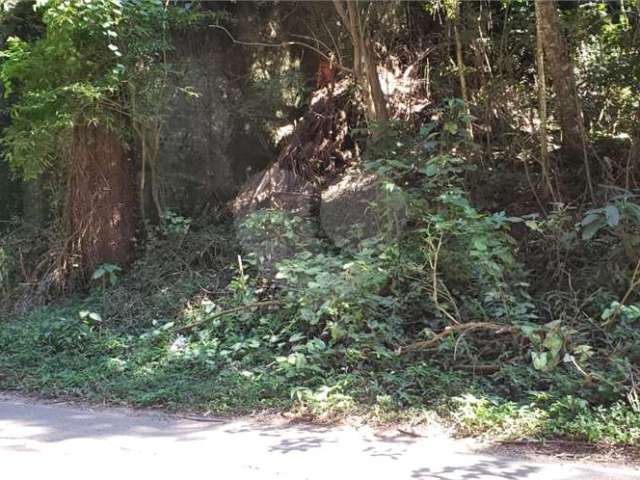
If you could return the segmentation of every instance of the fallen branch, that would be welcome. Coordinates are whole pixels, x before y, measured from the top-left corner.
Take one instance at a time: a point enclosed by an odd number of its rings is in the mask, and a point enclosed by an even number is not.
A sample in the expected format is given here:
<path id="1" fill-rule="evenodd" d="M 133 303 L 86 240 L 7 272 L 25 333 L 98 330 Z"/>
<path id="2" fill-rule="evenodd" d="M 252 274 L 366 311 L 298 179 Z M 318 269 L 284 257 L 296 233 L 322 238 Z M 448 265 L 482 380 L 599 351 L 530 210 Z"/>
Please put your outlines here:
<path id="1" fill-rule="evenodd" d="M 281 305 L 285 303 L 277 300 L 272 300 L 270 301 L 266 301 L 258 302 L 233 308 L 219 312 L 202 320 L 186 325 L 176 329 L 177 332 L 181 332 L 190 330 L 198 326 L 211 321 L 217 318 L 233 313 L 253 308 L 259 308 L 268 306 Z"/>
<path id="2" fill-rule="evenodd" d="M 467 370 L 471 371 L 474 373 L 492 373 L 500 370 L 503 366 L 496 364 L 455 364 L 450 367 L 454 369 Z"/>
<path id="3" fill-rule="evenodd" d="M 400 353 L 405 353 L 418 350 L 433 348 L 440 344 L 440 342 L 450 335 L 457 333 L 463 333 L 476 330 L 487 330 L 495 332 L 495 334 L 516 333 L 520 331 L 518 327 L 484 322 L 469 322 L 471 323 L 458 324 L 446 327 L 445 330 L 429 340 L 417 342 L 400 348 Z"/>

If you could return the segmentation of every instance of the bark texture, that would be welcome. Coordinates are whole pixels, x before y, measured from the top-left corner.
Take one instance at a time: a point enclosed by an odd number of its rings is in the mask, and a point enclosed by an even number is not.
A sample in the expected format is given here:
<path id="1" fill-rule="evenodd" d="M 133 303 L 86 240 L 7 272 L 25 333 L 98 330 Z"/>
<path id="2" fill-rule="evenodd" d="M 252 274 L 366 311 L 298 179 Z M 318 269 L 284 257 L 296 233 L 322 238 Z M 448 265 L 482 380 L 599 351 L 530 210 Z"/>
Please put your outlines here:
<path id="1" fill-rule="evenodd" d="M 562 133 L 562 143 L 564 148 L 575 155 L 576 161 L 581 161 L 583 149 L 583 139 L 584 123 L 580 103 L 578 97 L 575 76 L 566 41 L 563 34 L 559 14 L 554 0 L 536 0 L 535 5 L 538 12 L 537 19 L 540 23 L 545 60 L 548 66 L 553 88 L 555 92 L 558 115 L 558 120 Z"/>
<path id="2" fill-rule="evenodd" d="M 383 126 L 388 122 L 389 116 L 388 110 L 377 69 L 373 42 L 370 32 L 366 29 L 367 22 L 362 19 L 360 8 L 357 0 L 334 0 L 334 4 L 339 17 L 345 25 L 350 35 L 353 51 L 353 74 L 355 82 L 362 90 L 367 111 L 367 121 Z"/>
<path id="3" fill-rule="evenodd" d="M 537 35 L 536 50 L 536 65 L 538 76 L 538 107 L 540 123 L 539 131 L 540 147 L 540 160 L 546 191 L 546 193 L 555 197 L 550 174 L 548 142 L 547 117 L 547 101 L 546 78 L 544 58 L 544 36 L 542 28 L 541 15 L 540 9 L 536 7 L 536 31 Z"/>
<path id="4" fill-rule="evenodd" d="M 132 260 L 134 255 L 134 238 L 138 217 L 133 166 L 127 151 L 114 132 L 104 127 L 83 127 L 75 127 L 69 153 L 67 197 L 66 201 L 68 246 L 71 262 L 67 271 L 75 278 L 84 279 L 93 272 L 98 265 L 108 263 L 124 266 Z"/>

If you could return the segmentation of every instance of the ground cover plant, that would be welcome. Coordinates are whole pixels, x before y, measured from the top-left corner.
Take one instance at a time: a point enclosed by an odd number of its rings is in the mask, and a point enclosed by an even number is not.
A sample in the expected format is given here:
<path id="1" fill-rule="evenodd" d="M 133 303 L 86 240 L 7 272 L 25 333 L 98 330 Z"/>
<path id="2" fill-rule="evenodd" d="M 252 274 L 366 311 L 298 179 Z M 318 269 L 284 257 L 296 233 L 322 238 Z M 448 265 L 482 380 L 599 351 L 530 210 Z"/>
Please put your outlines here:
<path id="1" fill-rule="evenodd" d="M 0 228 L 0 389 L 113 403 L 227 414 L 285 410 L 325 420 L 358 416 L 372 422 L 417 421 L 439 417 L 462 433 L 510 439 L 559 437 L 597 443 L 640 445 L 640 295 L 637 96 L 630 93 L 638 77 L 638 2 L 585 3 L 556 6 L 554 2 L 389 3 L 338 1 L 333 3 L 224 5 L 152 1 L 50 1 L 6 5 L 2 18 L 3 154 L 6 161 L 7 207 Z M 44 58 L 58 58 L 53 76 Z M 272 160 L 264 162 L 258 153 L 263 146 Z M 290 21 L 297 16 L 309 31 Z"/>

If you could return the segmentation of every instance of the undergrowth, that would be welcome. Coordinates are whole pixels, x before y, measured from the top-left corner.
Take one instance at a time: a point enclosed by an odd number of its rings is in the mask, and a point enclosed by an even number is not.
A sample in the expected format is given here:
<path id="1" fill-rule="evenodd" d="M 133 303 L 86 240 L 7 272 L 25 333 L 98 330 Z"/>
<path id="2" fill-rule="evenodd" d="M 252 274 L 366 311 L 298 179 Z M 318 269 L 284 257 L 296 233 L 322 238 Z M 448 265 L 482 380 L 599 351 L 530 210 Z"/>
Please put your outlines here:
<path id="1" fill-rule="evenodd" d="M 0 388 L 134 405 L 233 413 L 288 409 L 324 417 L 362 415 L 375 422 L 417 418 L 431 411 L 450 419 L 462 432 L 508 438 L 561 436 L 589 441 L 640 445 L 640 404 L 636 387 L 640 351 L 639 308 L 635 291 L 640 284 L 640 268 L 628 269 L 633 252 L 623 247 L 604 260 L 617 263 L 625 290 L 588 289 L 592 278 L 567 290 L 535 288 L 510 233 L 513 224 L 526 224 L 541 254 L 564 255 L 568 248 L 597 249 L 634 236 L 632 197 L 588 212 L 581 221 L 566 221 L 558 211 L 546 218 L 509 216 L 502 212 L 484 212 L 471 205 L 463 179 L 470 166 L 464 155 L 472 150 L 463 105 L 452 100 L 441 113 L 441 121 L 428 124 L 417 134 L 399 130 L 367 151 L 366 170 L 377 175 L 381 195 L 370 210 L 380 228 L 379 234 L 339 247 L 317 232 L 323 228 L 312 218 L 302 218 L 281 210 L 260 210 L 235 223 L 226 218 L 205 225 L 170 212 L 161 228 L 150 229 L 146 251 L 128 273 L 103 265 L 89 293 L 0 322 Z M 13 263 L 5 260 L 2 280 L 9 277 Z M 575 277 L 587 275 L 588 267 L 574 266 Z"/>

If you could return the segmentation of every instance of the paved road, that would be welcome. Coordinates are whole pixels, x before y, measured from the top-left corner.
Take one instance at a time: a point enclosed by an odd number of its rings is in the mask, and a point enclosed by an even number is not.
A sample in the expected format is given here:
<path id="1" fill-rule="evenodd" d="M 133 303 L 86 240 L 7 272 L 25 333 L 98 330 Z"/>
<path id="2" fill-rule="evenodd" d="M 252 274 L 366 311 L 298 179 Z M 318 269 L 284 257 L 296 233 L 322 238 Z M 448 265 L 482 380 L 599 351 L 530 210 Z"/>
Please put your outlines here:
<path id="1" fill-rule="evenodd" d="M 191 477 L 195 479 L 314 479 L 331 480 L 350 479 L 495 480 L 623 480 L 640 479 L 640 470 L 607 468 L 590 465 L 569 464 L 503 457 L 471 449 L 467 442 L 450 439 L 442 434 L 416 438 L 397 432 L 378 434 L 366 428 L 264 424 L 251 419 L 202 422 L 159 414 L 37 403 L 12 396 L 0 395 L 0 479 L 62 478 L 66 480 L 103 478 L 178 479 Z"/>

